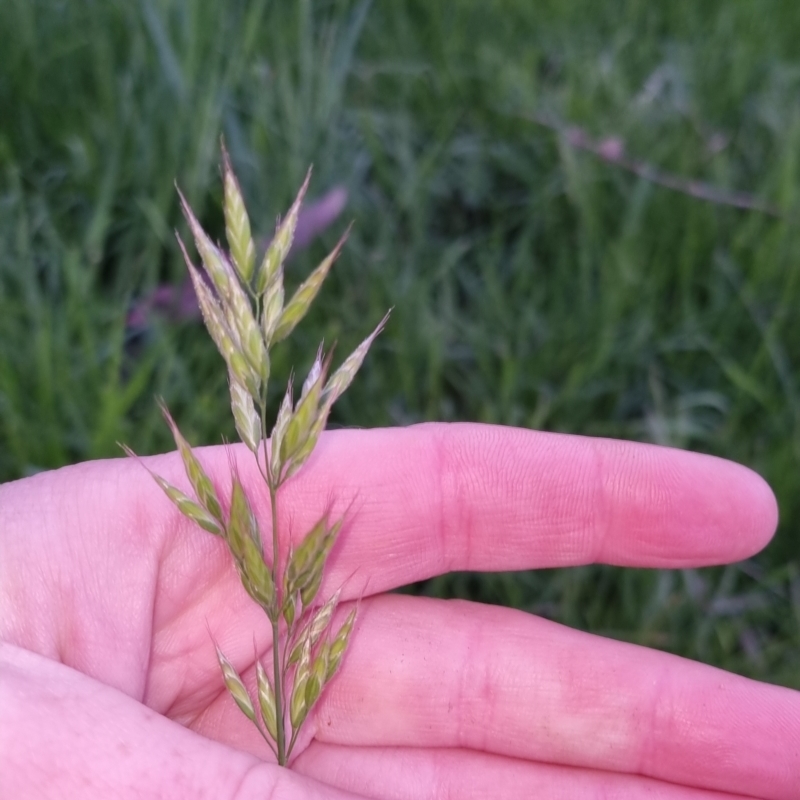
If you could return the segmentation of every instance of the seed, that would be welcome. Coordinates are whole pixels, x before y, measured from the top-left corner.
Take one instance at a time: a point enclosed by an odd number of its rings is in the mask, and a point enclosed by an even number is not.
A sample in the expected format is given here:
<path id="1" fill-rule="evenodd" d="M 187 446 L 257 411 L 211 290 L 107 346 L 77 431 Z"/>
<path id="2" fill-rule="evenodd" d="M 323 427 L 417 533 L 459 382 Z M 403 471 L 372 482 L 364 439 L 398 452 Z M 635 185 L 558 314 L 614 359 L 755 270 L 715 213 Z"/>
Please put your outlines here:
<path id="1" fill-rule="evenodd" d="M 259 705 L 262 719 L 267 730 L 273 740 L 277 740 L 277 717 L 275 695 L 269 679 L 260 661 L 257 661 L 257 678 Z"/>
<path id="2" fill-rule="evenodd" d="M 293 240 L 301 205 L 310 181 L 311 171 L 310 168 L 294 202 L 283 221 L 279 224 L 275 235 L 266 252 L 255 281 L 256 294 L 261 295 L 280 270 L 285 259 L 289 252 Z"/>
<path id="3" fill-rule="evenodd" d="M 320 695 L 327 678 L 328 662 L 328 658 L 327 647 L 322 647 L 318 655 L 313 662 L 309 676 L 306 683 L 305 694 L 306 707 L 311 710 L 318 699 Z"/>
<path id="4" fill-rule="evenodd" d="M 231 406 L 237 432 L 240 438 L 252 452 L 256 454 L 261 438 L 260 420 L 255 408 L 255 405 L 251 396 L 244 386 L 236 378 L 229 369 L 229 387 L 231 399 Z"/>
<path id="5" fill-rule="evenodd" d="M 224 213 L 226 225 L 226 236 L 231 252 L 232 259 L 239 274 L 246 283 L 250 281 L 254 272 L 255 260 L 255 251 L 249 219 L 238 182 L 233 171 L 227 149 L 222 144 L 224 191 Z"/>
<path id="6" fill-rule="evenodd" d="M 288 336 L 305 315 L 342 248 L 349 232 L 348 229 L 333 250 L 300 286 L 284 309 L 277 325 L 271 338 L 272 343 L 279 342 Z"/>
<path id="7" fill-rule="evenodd" d="M 357 613 L 357 609 L 353 609 L 348 616 L 334 639 L 330 644 L 328 665 L 326 677 L 326 682 L 330 680 L 336 672 L 340 665 L 349 642 L 349 639 Z"/>
<path id="8" fill-rule="evenodd" d="M 162 412 L 171 430 L 173 437 L 182 459 L 186 473 L 201 505 L 210 513 L 212 517 L 221 522 L 223 518 L 221 507 L 211 480 L 205 472 L 189 445 L 180 432 L 162 399 L 159 403 Z"/>
<path id="9" fill-rule="evenodd" d="M 231 695 L 242 712 L 253 722 L 255 722 L 255 711 L 249 695 L 240 677 L 234 668 L 226 658 L 217 646 L 216 651 L 219 664 L 221 668 L 225 685 Z"/>

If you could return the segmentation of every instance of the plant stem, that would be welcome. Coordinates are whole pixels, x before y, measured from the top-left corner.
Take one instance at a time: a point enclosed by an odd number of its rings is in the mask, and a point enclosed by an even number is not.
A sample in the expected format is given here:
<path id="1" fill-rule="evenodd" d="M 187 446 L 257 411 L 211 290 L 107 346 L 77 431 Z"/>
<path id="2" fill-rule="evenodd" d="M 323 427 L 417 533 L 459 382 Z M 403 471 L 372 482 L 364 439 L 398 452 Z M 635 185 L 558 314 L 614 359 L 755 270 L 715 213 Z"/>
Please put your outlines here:
<path id="1" fill-rule="evenodd" d="M 269 487 L 272 517 L 273 556 L 273 579 L 275 584 L 278 603 L 278 612 L 272 620 L 273 648 L 273 678 L 277 723 L 277 754 L 279 766 L 286 766 L 287 754 L 286 755 L 283 703 L 283 684 L 281 670 L 280 645 L 280 611 L 282 600 L 278 578 L 278 565 L 279 561 L 277 523 L 277 491 L 271 481 Z"/>
<path id="2" fill-rule="evenodd" d="M 275 751 L 279 766 L 286 766 L 288 754 L 286 750 L 283 705 L 283 673 L 281 668 L 280 645 L 280 619 L 283 600 L 279 570 L 278 527 L 277 500 L 278 479 L 272 475 L 267 448 L 266 423 L 266 390 L 262 388 L 262 394 L 259 404 L 261 431 L 261 443 L 263 444 L 264 466 L 263 471 L 256 452 L 256 461 L 268 487 L 270 500 L 272 523 L 272 576 L 276 599 L 275 613 L 271 617 L 273 648 L 273 683 L 275 698 L 277 735 Z"/>

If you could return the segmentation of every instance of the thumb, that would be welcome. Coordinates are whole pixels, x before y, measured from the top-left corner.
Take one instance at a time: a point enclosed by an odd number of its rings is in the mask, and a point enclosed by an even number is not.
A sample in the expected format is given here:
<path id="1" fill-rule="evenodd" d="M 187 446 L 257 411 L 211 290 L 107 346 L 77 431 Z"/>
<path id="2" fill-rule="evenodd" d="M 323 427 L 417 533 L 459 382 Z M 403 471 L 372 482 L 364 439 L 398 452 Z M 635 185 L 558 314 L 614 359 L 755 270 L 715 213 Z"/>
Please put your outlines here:
<path id="1" fill-rule="evenodd" d="M 35 798 L 62 797 L 89 799 L 158 797 L 167 800 L 210 798 L 225 800 L 263 800 L 264 796 L 280 800 L 353 800 L 357 796 L 337 790 L 220 743 L 205 738 L 164 717 L 121 692 L 64 665 L 10 644 L 0 644 L 0 707 L 3 713 L 0 728 L 0 796 Z"/>

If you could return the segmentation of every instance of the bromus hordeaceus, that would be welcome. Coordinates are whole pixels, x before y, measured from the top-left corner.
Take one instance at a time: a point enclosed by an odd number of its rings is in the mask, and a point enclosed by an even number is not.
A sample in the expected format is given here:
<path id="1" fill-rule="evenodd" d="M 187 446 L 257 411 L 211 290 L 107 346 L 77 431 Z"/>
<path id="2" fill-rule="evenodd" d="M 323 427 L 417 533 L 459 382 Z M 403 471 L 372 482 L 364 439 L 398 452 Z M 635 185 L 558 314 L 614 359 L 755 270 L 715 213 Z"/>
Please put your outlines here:
<path id="1" fill-rule="evenodd" d="M 179 238 L 206 327 L 224 359 L 228 372 L 232 412 L 239 437 L 253 454 L 269 495 L 271 516 L 266 542 L 252 504 L 234 468 L 229 507 L 224 508 L 212 483 L 165 406 L 161 404 L 194 494 L 192 498 L 154 473 L 153 478 L 182 513 L 206 531 L 225 539 L 246 592 L 265 611 L 272 629 L 272 664 L 256 663 L 257 691 L 253 698 L 234 667 L 217 647 L 217 656 L 225 685 L 243 714 L 256 726 L 282 766 L 287 764 L 302 725 L 341 664 L 355 622 L 355 609 L 335 631 L 332 624 L 340 592 L 321 602 L 318 596 L 327 560 L 344 522 L 327 514 L 318 519 L 287 558 L 280 559 L 278 509 L 280 487 L 303 467 L 315 447 L 335 401 L 348 387 L 387 318 L 329 375 L 331 360 L 320 348 L 298 398 L 294 402 L 291 379 L 268 439 L 266 420 L 271 348 L 287 337 L 303 318 L 342 247 L 346 234 L 286 303 L 284 295 L 283 266 L 290 249 L 299 211 L 309 180 L 308 176 L 258 265 L 247 210 L 223 144 L 224 215 L 229 253 L 215 245 L 199 224 L 183 195 L 179 195 L 206 277 L 194 265 Z"/>

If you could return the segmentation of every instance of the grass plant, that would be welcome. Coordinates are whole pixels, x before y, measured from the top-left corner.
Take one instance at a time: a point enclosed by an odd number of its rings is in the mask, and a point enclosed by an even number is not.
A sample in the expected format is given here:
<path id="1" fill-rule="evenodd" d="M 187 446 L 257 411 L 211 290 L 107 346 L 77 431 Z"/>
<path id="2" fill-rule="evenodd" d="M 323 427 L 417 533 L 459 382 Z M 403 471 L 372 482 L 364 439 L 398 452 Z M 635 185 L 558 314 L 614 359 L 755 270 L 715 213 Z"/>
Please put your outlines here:
<path id="1" fill-rule="evenodd" d="M 800 445 L 800 117 L 797 113 L 799 8 L 779 0 L 654 4 L 633 0 L 540 2 L 368 3 L 349 0 L 210 4 L 188 0 L 95 3 L 9 0 L 0 4 L 0 370 L 0 480 L 114 452 L 120 437 L 148 454 L 172 446 L 151 398 L 161 394 L 192 442 L 235 437 L 213 348 L 192 324 L 158 320 L 134 342 L 123 324 L 130 303 L 160 283 L 180 280 L 185 268 L 170 231 L 188 232 L 173 203 L 175 177 L 212 240 L 224 234 L 215 173 L 217 139 L 223 132 L 249 204 L 254 233 L 264 234 L 314 162 L 316 187 L 347 184 L 355 224 L 347 251 L 301 328 L 273 355 L 273 372 L 309 368 L 317 341 L 339 340 L 347 353 L 357 344 L 350 319 L 375 318 L 394 305 L 393 325 L 374 345 L 381 355 L 331 412 L 332 425 L 402 425 L 430 419 L 481 421 L 649 441 L 708 452 L 749 464 L 774 486 L 782 512 L 779 533 L 764 555 L 728 568 L 669 573 L 598 566 L 507 576 L 446 575 L 412 590 L 518 605 L 585 629 L 656 646 L 763 679 L 800 686 Z M 580 128 L 593 142 L 623 145 L 625 155 L 665 173 L 752 197 L 777 211 L 777 216 L 711 202 L 666 188 L 571 144 L 568 129 Z M 286 266 L 290 291 L 336 242 L 325 238 Z M 546 129 L 531 120 L 539 114 L 559 123 L 561 130 Z"/>
<path id="2" fill-rule="evenodd" d="M 202 261 L 202 274 L 193 264 L 179 237 L 179 242 L 205 324 L 227 367 L 232 414 L 239 438 L 252 453 L 268 494 L 271 508 L 270 533 L 265 536 L 231 457 L 232 485 L 229 506 L 226 512 L 213 484 L 165 405 L 161 406 L 195 495 L 191 498 L 156 474 L 153 478 L 182 513 L 206 531 L 225 539 L 247 594 L 266 612 L 272 631 L 272 673 L 257 659 L 257 699 L 255 703 L 234 667 L 217 646 L 217 655 L 226 687 L 241 710 L 263 736 L 281 766 L 287 765 L 301 727 L 342 662 L 357 615 L 354 608 L 335 633 L 331 627 L 340 592 L 321 603 L 316 602 L 328 559 L 345 519 L 331 520 L 327 512 L 312 527 L 284 561 L 281 557 L 278 497 L 284 483 L 299 472 L 312 453 L 335 402 L 349 386 L 386 319 L 329 376 L 332 354 L 320 347 L 297 400 L 293 401 L 293 381 L 291 377 L 270 433 L 267 426 L 267 392 L 273 347 L 288 337 L 308 311 L 344 243 L 346 235 L 286 301 L 284 285 L 284 262 L 290 251 L 311 171 L 257 266 L 255 244 L 242 193 L 223 144 L 224 213 L 228 252 L 213 244 L 181 194 L 183 210 Z"/>

